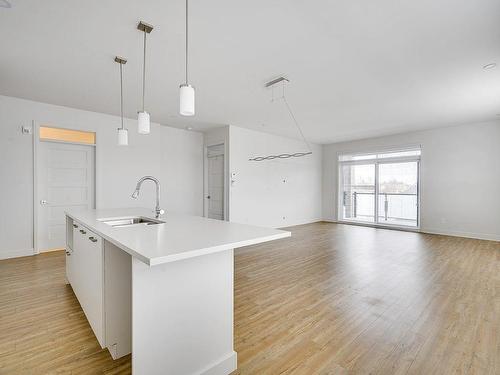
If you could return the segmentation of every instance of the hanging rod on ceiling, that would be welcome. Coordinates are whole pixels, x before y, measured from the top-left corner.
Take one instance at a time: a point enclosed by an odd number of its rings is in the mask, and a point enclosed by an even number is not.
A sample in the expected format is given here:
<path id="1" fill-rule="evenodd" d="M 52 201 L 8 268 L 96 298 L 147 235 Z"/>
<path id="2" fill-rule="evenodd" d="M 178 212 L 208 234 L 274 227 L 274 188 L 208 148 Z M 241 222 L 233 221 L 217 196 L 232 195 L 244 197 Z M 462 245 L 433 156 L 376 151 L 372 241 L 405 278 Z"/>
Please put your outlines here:
<path id="1" fill-rule="evenodd" d="M 267 88 L 275 85 L 282 82 L 285 82 L 289 83 L 290 81 L 286 78 L 282 76 L 281 76 L 266 83 L 265 86 Z"/>
<path id="2" fill-rule="evenodd" d="M 286 77 L 281 76 L 277 78 L 270 81 L 265 84 L 265 88 L 271 87 L 273 90 L 273 96 L 271 101 L 274 102 L 274 87 L 279 84 L 283 85 L 282 86 L 282 96 L 277 99 L 282 99 L 288 112 L 300 134 L 301 137 L 307 147 L 308 151 L 303 152 L 287 153 L 277 154 L 265 156 L 259 156 L 247 159 L 250 161 L 262 161 L 278 159 L 284 159 L 307 156 L 312 154 L 312 150 L 309 143 L 306 139 L 298 122 L 289 104 L 286 99 L 285 92 L 285 84 L 291 82 Z"/>

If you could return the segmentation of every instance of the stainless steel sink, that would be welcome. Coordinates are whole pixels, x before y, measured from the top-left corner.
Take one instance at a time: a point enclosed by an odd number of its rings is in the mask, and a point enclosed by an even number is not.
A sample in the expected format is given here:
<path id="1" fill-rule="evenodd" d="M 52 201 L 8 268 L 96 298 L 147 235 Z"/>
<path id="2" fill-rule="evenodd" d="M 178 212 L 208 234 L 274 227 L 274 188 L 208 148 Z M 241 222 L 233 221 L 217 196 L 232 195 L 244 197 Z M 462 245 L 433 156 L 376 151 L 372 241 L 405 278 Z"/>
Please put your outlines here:
<path id="1" fill-rule="evenodd" d="M 139 216 L 141 217 L 135 217 L 113 218 L 109 218 L 99 219 L 97 220 L 113 227 L 125 227 L 135 225 L 154 225 L 164 223 L 166 222 L 160 220 Z"/>

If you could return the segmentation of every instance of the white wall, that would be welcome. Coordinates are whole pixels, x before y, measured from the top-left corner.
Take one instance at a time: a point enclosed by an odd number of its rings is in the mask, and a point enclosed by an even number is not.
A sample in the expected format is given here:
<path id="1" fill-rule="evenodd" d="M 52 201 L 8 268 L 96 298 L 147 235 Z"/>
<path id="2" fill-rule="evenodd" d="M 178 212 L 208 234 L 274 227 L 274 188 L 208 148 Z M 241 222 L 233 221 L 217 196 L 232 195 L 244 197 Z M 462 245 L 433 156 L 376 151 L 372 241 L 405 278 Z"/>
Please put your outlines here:
<path id="1" fill-rule="evenodd" d="M 251 157 L 274 154 L 308 151 L 303 142 L 291 139 L 259 132 L 230 125 L 230 151 L 229 166 L 230 172 L 235 173 L 235 181 L 230 188 L 230 221 L 273 227 L 283 227 L 317 221 L 321 219 L 322 195 L 321 185 L 322 167 L 322 148 L 318 145 L 312 145 L 313 154 L 305 157 L 256 162 L 248 161 Z"/>
<path id="2" fill-rule="evenodd" d="M 0 139 L 0 165 L 1 187 L 0 212 L 0 259 L 12 256 L 33 254 L 33 162 L 32 135 L 21 135 L 21 126 L 31 126 L 33 120 L 41 124 L 59 127 L 96 131 L 96 204 L 98 208 L 139 206 L 152 208 L 154 204 L 154 184 L 145 184 L 138 201 L 132 200 L 130 196 L 138 179 L 148 173 L 159 178 L 162 184 L 162 207 L 169 211 L 175 211 L 198 215 L 202 215 L 203 173 L 203 134 L 152 124 L 151 135 L 138 135 L 136 120 L 126 120 L 126 125 L 129 129 L 129 147 L 117 146 L 116 130 L 120 124 L 119 117 L 8 97 L 0 96 L 0 128 L 2 132 Z"/>
<path id="3" fill-rule="evenodd" d="M 421 172 L 421 230 L 425 232 L 446 234 L 487 239 L 500 240 L 500 121 L 466 125 L 422 131 L 357 141 L 332 144 L 323 146 L 323 219 L 337 221 L 337 153 L 342 152 L 370 151 L 384 148 L 418 144 L 422 145 Z"/>

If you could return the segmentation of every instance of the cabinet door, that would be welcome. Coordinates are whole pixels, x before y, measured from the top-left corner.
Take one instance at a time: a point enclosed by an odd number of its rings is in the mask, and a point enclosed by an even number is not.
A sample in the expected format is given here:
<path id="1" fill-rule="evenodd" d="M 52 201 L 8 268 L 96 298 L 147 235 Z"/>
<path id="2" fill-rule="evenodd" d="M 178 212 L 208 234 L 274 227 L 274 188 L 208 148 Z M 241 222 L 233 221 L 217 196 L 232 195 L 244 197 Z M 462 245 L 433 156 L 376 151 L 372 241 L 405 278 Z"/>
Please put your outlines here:
<path id="1" fill-rule="evenodd" d="M 69 269 L 69 279 L 74 292 L 100 345 L 104 347 L 105 342 L 104 335 L 104 294 L 103 275 L 104 271 L 103 252 L 102 248 L 103 244 L 102 238 L 97 235 L 84 226 L 75 221 L 73 231 L 73 250 L 70 256 L 68 256 L 69 260 L 67 267 L 67 272 Z"/>
<path id="2" fill-rule="evenodd" d="M 103 251 L 103 243 L 102 238 L 85 228 L 86 233 L 83 237 L 83 244 L 77 258 L 80 275 L 79 284 L 81 297 L 80 302 L 88 320 L 101 346 L 105 347 L 104 332 L 104 293 L 103 276 L 104 272 Z"/>
<path id="3" fill-rule="evenodd" d="M 70 285 L 74 284 L 73 283 L 73 278 L 75 266 L 74 265 L 74 258 L 73 254 L 74 250 L 73 239 L 75 235 L 75 229 L 79 226 L 71 220 L 67 220 L 67 225 L 68 227 L 66 232 L 68 237 L 66 248 L 66 277 Z M 68 239 L 71 237 L 71 240 Z"/>
<path id="4" fill-rule="evenodd" d="M 72 226 L 72 234 L 73 238 L 72 243 L 72 247 L 67 249 L 68 253 L 69 253 L 66 257 L 66 275 L 68 280 L 71 285 L 76 296 L 77 294 L 77 272 L 78 274 L 77 259 L 78 252 L 77 250 L 80 246 L 81 239 L 81 235 L 79 232 L 80 228 L 80 224 L 73 221 Z"/>
<path id="5" fill-rule="evenodd" d="M 71 283 L 74 293 L 82 306 L 82 294 L 83 282 L 82 277 L 83 271 L 82 266 L 83 252 L 86 242 L 87 228 L 76 222 L 73 230 L 73 250 L 70 257 L 70 271 Z"/>

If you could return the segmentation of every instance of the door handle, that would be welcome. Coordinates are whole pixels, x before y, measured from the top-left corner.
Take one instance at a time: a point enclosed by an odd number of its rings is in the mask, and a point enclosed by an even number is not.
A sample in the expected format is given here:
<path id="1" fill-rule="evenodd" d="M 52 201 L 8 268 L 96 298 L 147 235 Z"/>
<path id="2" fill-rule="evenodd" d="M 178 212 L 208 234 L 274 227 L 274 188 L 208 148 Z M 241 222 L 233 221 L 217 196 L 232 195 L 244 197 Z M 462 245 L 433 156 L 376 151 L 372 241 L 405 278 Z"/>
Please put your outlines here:
<path id="1" fill-rule="evenodd" d="M 99 241 L 94 237 L 89 237 L 89 240 L 95 243 L 95 242 Z"/>
<path id="2" fill-rule="evenodd" d="M 86 231 L 85 231 L 81 229 L 80 232 L 82 234 L 86 234 Z"/>
<path id="3" fill-rule="evenodd" d="M 209 195 L 208 194 L 207 199 L 211 199 L 211 196 Z"/>
<path id="4" fill-rule="evenodd" d="M 41 201 L 40 199 L 40 204 L 43 205 L 47 205 L 48 204 L 47 200 L 42 199 Z"/>
<path id="5" fill-rule="evenodd" d="M 78 225 L 74 224 L 73 225 L 74 228 L 78 228 Z"/>

